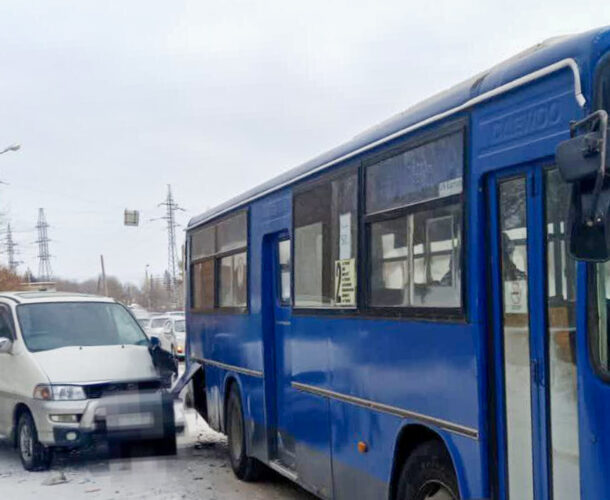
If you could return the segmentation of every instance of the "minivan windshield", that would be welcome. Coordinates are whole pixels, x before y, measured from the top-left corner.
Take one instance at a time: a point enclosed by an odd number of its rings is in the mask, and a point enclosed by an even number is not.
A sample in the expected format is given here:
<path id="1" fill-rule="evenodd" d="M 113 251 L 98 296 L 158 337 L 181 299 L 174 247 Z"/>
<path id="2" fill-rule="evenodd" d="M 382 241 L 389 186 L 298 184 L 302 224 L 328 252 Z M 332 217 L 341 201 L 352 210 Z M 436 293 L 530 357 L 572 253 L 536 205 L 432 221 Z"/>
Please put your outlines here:
<path id="1" fill-rule="evenodd" d="M 29 351 L 36 352 L 71 346 L 145 345 L 149 344 L 147 338 L 136 321 L 122 305 L 114 303 L 90 302 L 57 302 L 49 303 L 21 304 L 17 308 L 17 314 L 24 341 Z"/>

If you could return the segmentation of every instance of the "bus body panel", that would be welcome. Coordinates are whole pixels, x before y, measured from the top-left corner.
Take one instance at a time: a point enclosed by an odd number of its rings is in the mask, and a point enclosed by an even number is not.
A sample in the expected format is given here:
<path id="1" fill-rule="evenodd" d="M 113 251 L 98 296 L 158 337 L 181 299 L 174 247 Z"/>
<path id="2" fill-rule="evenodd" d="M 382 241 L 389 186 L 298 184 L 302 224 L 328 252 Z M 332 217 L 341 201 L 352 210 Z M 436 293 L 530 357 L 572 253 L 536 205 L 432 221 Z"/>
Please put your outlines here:
<path id="1" fill-rule="evenodd" d="M 478 430 L 478 409 L 476 359 L 473 353 L 474 328 L 464 325 L 373 319 L 351 319 L 293 316 L 293 380 L 335 392 L 453 422 Z M 333 465 L 340 461 L 342 466 L 357 468 L 362 473 L 361 480 L 368 476 L 376 482 L 387 481 L 391 474 L 395 438 L 401 426 L 401 418 L 330 398 L 331 411 L 333 472 L 335 483 L 349 483 L 350 474 L 340 478 L 341 470 Z M 472 473 L 480 478 L 481 468 L 476 466 L 479 456 L 464 473 L 464 477 Z M 442 388 L 456 380 L 461 380 L 460 386 L 450 393 Z M 366 442 L 369 450 L 365 455 L 357 452 L 358 441 Z M 326 371 L 322 362 L 325 353 L 319 349 L 324 349 L 330 358 L 330 369 Z M 288 430 L 292 433 L 302 433 L 296 428 Z M 421 373 L 430 374 L 422 378 Z"/>
<path id="2" fill-rule="evenodd" d="M 473 131 L 472 136 L 472 174 L 474 179 L 481 179 L 486 173 L 544 158 L 553 158 L 557 144 L 561 141 L 569 138 L 569 121 L 583 117 L 583 111 L 578 105 L 573 94 L 574 78 L 570 70 L 563 70 L 519 89 L 496 98 L 473 109 L 472 116 Z"/>

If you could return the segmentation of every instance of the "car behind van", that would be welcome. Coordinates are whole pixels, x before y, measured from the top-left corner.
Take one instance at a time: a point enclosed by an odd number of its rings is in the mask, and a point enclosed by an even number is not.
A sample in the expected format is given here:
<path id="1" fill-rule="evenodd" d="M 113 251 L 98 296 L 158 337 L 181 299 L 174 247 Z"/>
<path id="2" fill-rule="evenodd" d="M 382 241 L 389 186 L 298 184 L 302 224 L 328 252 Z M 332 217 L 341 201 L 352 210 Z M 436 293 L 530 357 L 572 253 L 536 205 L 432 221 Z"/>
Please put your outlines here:
<path id="1" fill-rule="evenodd" d="M 100 438 L 116 442 L 147 439 L 159 454 L 175 453 L 176 445 L 173 398 L 162 388 L 164 378 L 155 364 L 159 353 L 158 339 L 148 339 L 132 314 L 121 304 L 109 298 L 86 295 L 43 292 L 0 293 L 0 436 L 11 438 L 19 452 L 24 468 L 28 470 L 41 470 L 49 468 L 52 450 L 56 448 L 78 448 Z"/>

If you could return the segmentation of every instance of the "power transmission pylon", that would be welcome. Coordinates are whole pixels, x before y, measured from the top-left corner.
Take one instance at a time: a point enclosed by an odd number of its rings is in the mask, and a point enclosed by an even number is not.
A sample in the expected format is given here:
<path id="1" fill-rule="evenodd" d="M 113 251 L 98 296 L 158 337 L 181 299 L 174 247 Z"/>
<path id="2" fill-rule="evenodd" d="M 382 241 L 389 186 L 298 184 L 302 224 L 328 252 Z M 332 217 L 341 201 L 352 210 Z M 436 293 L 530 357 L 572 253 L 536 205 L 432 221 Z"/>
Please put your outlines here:
<path id="1" fill-rule="evenodd" d="M 12 272 L 16 272 L 18 266 L 21 262 L 16 259 L 16 251 L 17 243 L 15 243 L 12 236 L 12 232 L 10 222 L 7 226 L 7 231 L 5 241 L 8 258 L 8 264 L 9 268 Z"/>
<path id="2" fill-rule="evenodd" d="M 174 200 L 171 189 L 171 185 L 167 184 L 167 195 L 165 201 L 158 205 L 166 207 L 166 215 L 159 219 L 165 220 L 167 225 L 168 245 L 168 264 L 167 271 L 168 275 L 167 286 L 175 305 L 177 302 L 177 267 L 176 244 L 176 227 L 179 225 L 176 223 L 175 212 L 179 210 L 184 211 Z"/>
<path id="3" fill-rule="evenodd" d="M 52 277 L 52 272 L 50 260 L 51 256 L 49 252 L 49 241 L 47 230 L 49 226 L 47 222 L 43 208 L 39 208 L 39 212 L 38 221 L 36 227 L 38 231 L 38 240 L 35 242 L 38 244 L 39 252 L 38 259 L 39 257 L 39 264 L 38 279 L 42 281 L 51 281 Z"/>

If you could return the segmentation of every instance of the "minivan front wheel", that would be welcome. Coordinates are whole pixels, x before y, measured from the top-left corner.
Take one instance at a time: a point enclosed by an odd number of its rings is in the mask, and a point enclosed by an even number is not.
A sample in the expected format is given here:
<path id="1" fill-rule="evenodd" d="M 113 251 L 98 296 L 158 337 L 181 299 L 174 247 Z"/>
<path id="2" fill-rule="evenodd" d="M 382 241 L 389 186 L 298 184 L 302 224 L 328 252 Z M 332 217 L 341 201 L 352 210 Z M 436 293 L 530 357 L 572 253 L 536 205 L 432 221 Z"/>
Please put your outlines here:
<path id="1" fill-rule="evenodd" d="M 33 419 L 30 413 L 26 411 L 19 418 L 17 430 L 17 444 L 21 460 L 24 468 L 29 471 L 39 471 L 48 469 L 51 462 L 51 450 L 43 445 L 39 442 L 36 427 Z"/>

